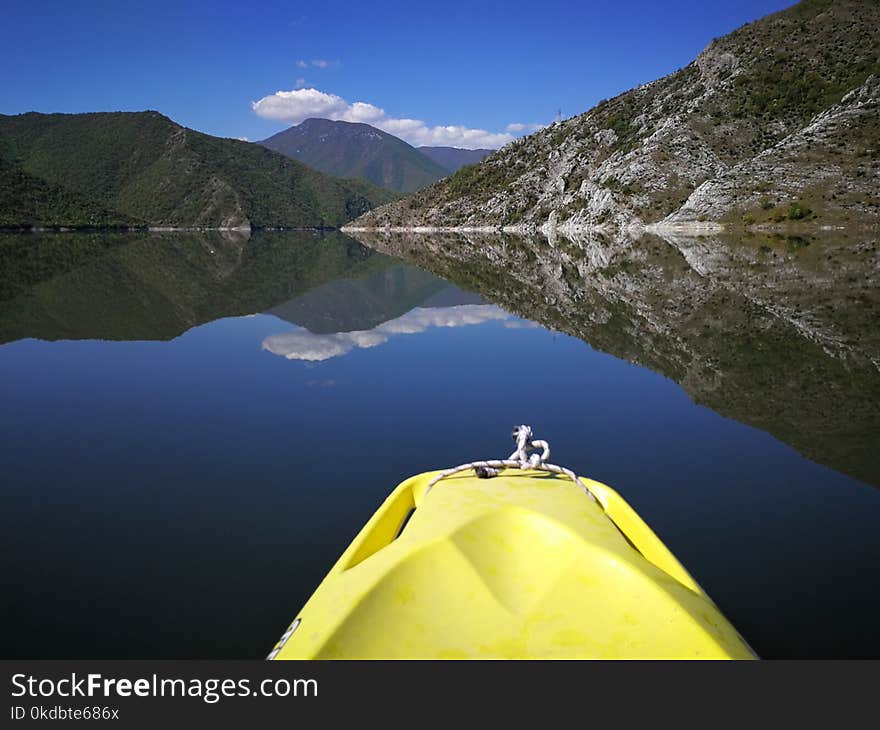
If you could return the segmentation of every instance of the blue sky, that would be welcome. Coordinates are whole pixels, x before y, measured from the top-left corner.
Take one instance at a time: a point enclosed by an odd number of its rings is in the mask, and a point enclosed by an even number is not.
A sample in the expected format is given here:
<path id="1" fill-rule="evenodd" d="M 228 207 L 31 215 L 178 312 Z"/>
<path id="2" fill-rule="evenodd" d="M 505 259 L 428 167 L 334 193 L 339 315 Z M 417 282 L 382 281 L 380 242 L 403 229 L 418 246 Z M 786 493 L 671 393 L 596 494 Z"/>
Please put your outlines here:
<path id="1" fill-rule="evenodd" d="M 599 101 L 685 66 L 715 37 L 794 3 L 789 0 L 741 0 L 713 3 L 698 0 L 468 3 L 358 2 L 168 2 L 161 0 L 137 4 L 106 0 L 13 2 L 4 10 L 5 33 L 0 55 L 0 113 L 158 110 L 184 125 L 213 135 L 262 139 L 298 121 L 305 114 L 368 121 L 415 142 L 489 147 L 553 119 L 561 108 L 564 118 L 585 111 Z"/>

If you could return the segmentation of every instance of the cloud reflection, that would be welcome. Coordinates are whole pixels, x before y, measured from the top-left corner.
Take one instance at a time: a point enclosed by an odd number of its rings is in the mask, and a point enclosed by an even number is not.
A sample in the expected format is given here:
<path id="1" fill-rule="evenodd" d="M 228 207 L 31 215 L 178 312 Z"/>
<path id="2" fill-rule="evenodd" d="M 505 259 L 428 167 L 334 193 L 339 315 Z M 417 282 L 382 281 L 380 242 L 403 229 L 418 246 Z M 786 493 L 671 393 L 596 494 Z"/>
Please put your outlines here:
<path id="1" fill-rule="evenodd" d="M 299 329 L 287 333 L 269 336 L 262 341 L 262 349 L 291 360 L 319 362 L 343 355 L 356 348 L 365 349 L 384 344 L 393 335 L 421 333 L 431 327 L 457 327 L 480 324 L 491 321 L 515 321 L 511 315 L 495 305 L 461 305 L 447 308 L 417 308 L 398 318 L 385 322 L 370 330 L 327 334 L 315 334 L 305 329 Z"/>

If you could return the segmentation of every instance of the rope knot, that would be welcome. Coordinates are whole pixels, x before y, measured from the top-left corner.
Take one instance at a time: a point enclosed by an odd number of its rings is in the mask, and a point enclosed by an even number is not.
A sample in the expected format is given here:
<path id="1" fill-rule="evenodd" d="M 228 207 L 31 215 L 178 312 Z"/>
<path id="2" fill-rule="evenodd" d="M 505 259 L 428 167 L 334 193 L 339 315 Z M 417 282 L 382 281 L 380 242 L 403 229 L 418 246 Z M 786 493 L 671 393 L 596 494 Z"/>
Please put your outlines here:
<path id="1" fill-rule="evenodd" d="M 508 460 L 517 461 L 520 469 L 538 469 L 549 459 L 550 452 L 549 445 L 546 441 L 532 439 L 533 433 L 531 428 L 525 424 L 514 428 L 512 435 L 518 446 Z M 537 450 L 541 449 L 543 453 L 529 455 L 528 452 Z"/>
<path id="2" fill-rule="evenodd" d="M 463 471 L 474 470 L 477 477 L 483 479 L 495 477 L 504 469 L 513 468 L 541 470 L 566 476 L 576 484 L 594 501 L 599 501 L 574 472 L 566 468 L 547 463 L 550 453 L 549 444 L 543 440 L 534 440 L 531 428 L 525 424 L 515 427 L 512 435 L 518 447 L 508 459 L 472 462 L 445 470 L 433 477 L 425 488 L 422 499 L 426 497 L 435 484 L 444 478 Z M 541 453 L 528 455 L 528 451 L 536 451 L 541 448 Z"/>

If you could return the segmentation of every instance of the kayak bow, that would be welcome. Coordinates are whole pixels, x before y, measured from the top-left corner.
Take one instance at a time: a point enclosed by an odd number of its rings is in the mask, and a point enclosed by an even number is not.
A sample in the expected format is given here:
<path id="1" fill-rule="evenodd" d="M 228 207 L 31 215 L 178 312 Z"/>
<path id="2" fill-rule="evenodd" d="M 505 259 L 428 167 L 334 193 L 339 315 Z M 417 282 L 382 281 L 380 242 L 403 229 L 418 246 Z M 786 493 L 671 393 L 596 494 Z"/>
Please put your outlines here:
<path id="1" fill-rule="evenodd" d="M 751 649 L 688 572 L 619 494 L 605 485 L 546 463 L 550 447 L 533 439 L 527 426 L 516 430 L 518 448 L 508 460 L 477 462 L 443 472 L 429 472 L 409 478 L 393 491 L 338 560 L 269 655 L 268 659 L 399 658 L 757 658 Z M 526 452 L 542 447 L 541 456 Z"/>

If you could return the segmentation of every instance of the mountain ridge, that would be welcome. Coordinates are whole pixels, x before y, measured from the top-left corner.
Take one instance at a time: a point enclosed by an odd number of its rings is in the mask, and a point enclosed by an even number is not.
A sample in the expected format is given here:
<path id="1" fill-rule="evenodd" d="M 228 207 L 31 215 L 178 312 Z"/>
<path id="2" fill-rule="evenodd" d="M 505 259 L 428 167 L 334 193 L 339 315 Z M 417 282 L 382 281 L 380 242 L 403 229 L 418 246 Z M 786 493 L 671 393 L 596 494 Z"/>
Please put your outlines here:
<path id="1" fill-rule="evenodd" d="M 0 118 L 0 226 L 18 228 L 67 225 L 78 227 L 136 226 L 234 228 L 337 226 L 394 196 L 365 182 L 337 180 L 255 144 L 206 135 L 184 127 L 155 111 L 137 112 L 99 112 L 83 114 L 42 114 L 34 112 Z"/>
<path id="2" fill-rule="evenodd" d="M 876 226 L 880 217 L 880 126 L 877 121 L 880 100 L 880 33 L 880 4 L 872 0 L 808 0 L 749 24 L 711 42 L 693 62 L 676 72 L 602 102 L 589 111 L 512 142 L 482 161 L 401 201 L 365 214 L 347 228 L 498 228 L 514 230 L 628 230 L 654 226 L 853 225 Z M 759 156 L 779 153 L 773 163 L 761 166 Z M 808 134 L 815 124 L 828 134 Z"/>

